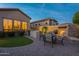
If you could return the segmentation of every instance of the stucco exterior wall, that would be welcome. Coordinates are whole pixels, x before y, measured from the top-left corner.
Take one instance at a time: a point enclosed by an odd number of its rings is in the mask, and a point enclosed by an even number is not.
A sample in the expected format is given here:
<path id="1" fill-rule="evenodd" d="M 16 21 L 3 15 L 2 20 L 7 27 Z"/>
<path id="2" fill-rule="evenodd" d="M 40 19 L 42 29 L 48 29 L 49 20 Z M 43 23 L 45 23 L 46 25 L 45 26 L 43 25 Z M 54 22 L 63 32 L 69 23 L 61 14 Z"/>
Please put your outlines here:
<path id="1" fill-rule="evenodd" d="M 72 37 L 78 37 L 78 32 L 76 27 L 73 23 L 73 25 L 69 25 L 68 32 L 69 32 L 68 35 Z"/>
<path id="2" fill-rule="evenodd" d="M 0 31 L 3 31 L 3 21 L 1 17 L 0 20 Z"/>
<path id="3" fill-rule="evenodd" d="M 19 20 L 20 19 L 21 20 L 28 21 L 29 18 L 25 16 L 21 13 L 18 11 L 0 11 L 0 18 L 4 18 L 2 17 L 6 18 L 10 18 Z"/>
<path id="4" fill-rule="evenodd" d="M 31 23 L 31 27 L 35 27 L 42 26 L 46 26 L 57 25 L 58 22 L 53 21 L 55 20 L 46 19 L 44 20 L 39 20 Z"/>
<path id="5" fill-rule="evenodd" d="M 68 27 L 66 26 L 61 26 L 61 27 L 57 25 L 58 26 L 47 26 L 48 29 L 47 32 L 53 32 L 55 30 L 59 31 L 58 32 L 58 34 L 56 35 L 61 36 L 61 31 L 65 31 L 65 35 L 68 36 Z M 45 26 L 40 26 L 39 29 L 39 31 L 42 31 L 42 28 Z"/>
<path id="6" fill-rule="evenodd" d="M 46 21 L 42 21 L 34 23 L 31 24 L 31 27 L 42 26 L 48 26 L 49 24 L 49 20 L 44 20 Z M 46 25 L 46 23 L 47 23 L 47 24 Z M 36 26 L 36 24 L 37 24 L 37 25 Z"/>

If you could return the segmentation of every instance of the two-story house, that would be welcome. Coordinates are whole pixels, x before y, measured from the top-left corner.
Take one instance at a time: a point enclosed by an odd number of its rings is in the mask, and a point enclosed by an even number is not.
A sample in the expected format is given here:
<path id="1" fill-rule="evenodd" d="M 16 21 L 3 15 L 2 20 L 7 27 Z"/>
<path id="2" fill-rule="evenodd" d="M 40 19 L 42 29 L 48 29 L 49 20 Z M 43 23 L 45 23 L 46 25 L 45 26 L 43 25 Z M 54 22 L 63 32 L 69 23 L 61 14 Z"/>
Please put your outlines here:
<path id="1" fill-rule="evenodd" d="M 58 25 L 58 23 L 55 19 L 47 18 L 45 19 L 44 19 L 32 22 L 31 22 L 30 26 L 31 24 L 31 29 L 36 30 L 41 26 L 47 26 Z"/>

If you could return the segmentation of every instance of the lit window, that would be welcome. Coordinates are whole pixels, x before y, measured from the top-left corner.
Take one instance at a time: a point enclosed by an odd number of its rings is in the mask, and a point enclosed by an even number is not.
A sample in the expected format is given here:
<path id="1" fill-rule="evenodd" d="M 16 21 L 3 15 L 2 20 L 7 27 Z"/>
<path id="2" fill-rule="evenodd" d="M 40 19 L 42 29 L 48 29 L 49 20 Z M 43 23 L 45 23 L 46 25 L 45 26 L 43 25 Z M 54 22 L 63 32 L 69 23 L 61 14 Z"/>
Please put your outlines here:
<path id="1" fill-rule="evenodd" d="M 26 22 L 22 22 L 22 30 L 26 31 L 27 27 L 27 23 Z"/>
<path id="2" fill-rule="evenodd" d="M 37 24 L 34 25 L 37 26 Z"/>
<path id="3" fill-rule="evenodd" d="M 14 30 L 20 30 L 20 25 L 21 27 L 20 23 L 21 25 L 20 21 L 18 21 L 14 20 Z"/>
<path id="4" fill-rule="evenodd" d="M 8 32 L 12 31 L 12 20 L 8 19 L 4 19 L 3 22 L 3 24 L 4 32 Z"/>

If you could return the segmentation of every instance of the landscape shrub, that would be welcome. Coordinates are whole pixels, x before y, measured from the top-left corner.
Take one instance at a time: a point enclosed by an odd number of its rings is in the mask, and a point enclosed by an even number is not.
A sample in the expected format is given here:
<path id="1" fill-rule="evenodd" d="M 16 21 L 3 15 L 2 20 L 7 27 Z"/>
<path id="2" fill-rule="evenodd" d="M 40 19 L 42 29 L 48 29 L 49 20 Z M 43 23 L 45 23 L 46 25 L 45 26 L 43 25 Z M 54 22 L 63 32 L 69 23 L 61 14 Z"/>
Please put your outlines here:
<path id="1" fill-rule="evenodd" d="M 0 37 L 5 37 L 5 32 L 0 32 Z"/>
<path id="2" fill-rule="evenodd" d="M 58 30 L 54 30 L 54 33 L 57 34 L 58 34 Z"/>
<path id="3" fill-rule="evenodd" d="M 18 35 L 23 36 L 25 32 L 26 31 L 18 31 Z"/>
<path id="4" fill-rule="evenodd" d="M 9 35 L 7 36 L 11 37 L 15 36 L 15 32 L 7 32 L 6 35 Z"/>

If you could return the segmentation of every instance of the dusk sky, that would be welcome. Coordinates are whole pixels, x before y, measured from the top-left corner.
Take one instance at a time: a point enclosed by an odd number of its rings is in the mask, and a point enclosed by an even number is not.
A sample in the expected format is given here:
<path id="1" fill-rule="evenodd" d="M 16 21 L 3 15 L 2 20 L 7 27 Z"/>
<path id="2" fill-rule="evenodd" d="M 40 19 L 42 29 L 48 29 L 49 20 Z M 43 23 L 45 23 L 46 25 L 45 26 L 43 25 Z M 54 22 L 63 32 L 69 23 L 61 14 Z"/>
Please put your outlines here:
<path id="1" fill-rule="evenodd" d="M 45 3 L 47 4 L 43 3 L 38 4 L 40 3 L 27 3 L 23 4 L 25 3 L 19 4 L 21 3 L 17 4 L 19 3 L 14 4 L 16 3 L 12 4 L 14 3 L 10 4 L 12 3 L 8 4 L 0 4 L 0 8 L 18 8 L 28 15 L 32 18 L 31 21 L 34 21 L 46 18 L 52 18 L 56 19 L 59 23 L 72 23 L 72 18 L 74 14 L 78 11 L 79 11 L 79 4 L 70 4 L 66 3 L 68 4 L 60 3 L 56 3 L 58 4 L 52 3 L 51 4 Z"/>

